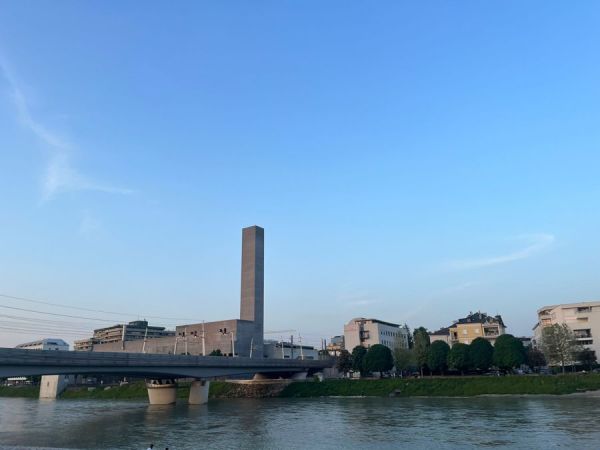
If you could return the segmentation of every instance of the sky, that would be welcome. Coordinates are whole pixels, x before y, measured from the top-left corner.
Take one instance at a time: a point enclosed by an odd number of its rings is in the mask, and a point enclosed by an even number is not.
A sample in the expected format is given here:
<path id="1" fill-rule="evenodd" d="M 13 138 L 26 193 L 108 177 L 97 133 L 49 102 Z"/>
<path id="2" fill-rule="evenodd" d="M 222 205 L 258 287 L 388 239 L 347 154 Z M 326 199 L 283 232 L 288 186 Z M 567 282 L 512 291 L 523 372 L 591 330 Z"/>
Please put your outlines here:
<path id="1" fill-rule="evenodd" d="M 502 316 L 511 334 L 530 335 L 540 306 L 600 299 L 600 57 L 599 2 L 517 1 L 376 2 L 320 1 L 144 2 L 2 1 L 0 10 L 0 347 L 50 335 L 71 340 L 89 335 L 94 327 L 141 318 L 166 326 L 239 317 L 241 228 L 256 224 L 265 228 L 265 326 L 274 336 L 295 334 L 310 344 L 343 333 L 343 325 L 356 316 L 436 329 L 477 310 Z"/>

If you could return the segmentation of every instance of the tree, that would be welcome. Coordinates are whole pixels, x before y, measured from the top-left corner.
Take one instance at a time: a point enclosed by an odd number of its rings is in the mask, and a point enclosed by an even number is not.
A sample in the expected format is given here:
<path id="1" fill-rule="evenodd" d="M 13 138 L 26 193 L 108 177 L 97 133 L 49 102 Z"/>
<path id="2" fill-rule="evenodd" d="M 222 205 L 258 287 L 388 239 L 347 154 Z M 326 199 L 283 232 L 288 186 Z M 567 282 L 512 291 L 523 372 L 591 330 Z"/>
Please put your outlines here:
<path id="1" fill-rule="evenodd" d="M 336 364 L 336 368 L 345 375 L 352 369 L 352 356 L 346 349 L 342 350 L 337 358 Z"/>
<path id="2" fill-rule="evenodd" d="M 413 350 L 400 347 L 395 347 L 393 353 L 394 359 L 394 363 L 396 371 L 400 371 L 401 376 L 403 376 L 405 371 L 408 371 L 416 367 Z"/>
<path id="3" fill-rule="evenodd" d="M 392 353 L 390 349 L 386 346 L 381 344 L 375 344 L 369 348 L 366 354 L 364 362 L 365 364 L 365 369 L 370 372 L 379 372 L 381 377 L 382 372 L 387 372 L 391 370 L 394 364 Z"/>
<path id="4" fill-rule="evenodd" d="M 597 360 L 595 351 L 588 348 L 586 348 L 578 352 L 577 359 L 583 366 L 589 370 L 596 364 Z"/>
<path id="5" fill-rule="evenodd" d="M 423 369 L 427 366 L 429 349 L 430 345 L 430 338 L 426 328 L 420 327 L 415 329 L 413 335 L 413 346 L 416 363 L 420 370 L 421 376 L 423 376 Z"/>
<path id="6" fill-rule="evenodd" d="M 494 349 L 491 343 L 487 340 L 481 337 L 477 337 L 479 338 L 474 339 L 470 345 L 470 355 L 472 366 L 477 369 L 483 371 L 487 370 L 492 366 Z"/>
<path id="7" fill-rule="evenodd" d="M 541 346 L 543 352 L 550 365 L 560 366 L 564 374 L 566 364 L 572 363 L 579 349 L 573 333 L 569 327 L 564 324 L 554 324 L 543 328 L 542 333 Z"/>
<path id="8" fill-rule="evenodd" d="M 461 371 L 461 374 L 464 374 L 464 371 L 470 369 L 471 367 L 470 350 L 469 345 L 462 343 L 455 343 L 450 350 L 448 354 L 448 365 L 452 368 Z"/>
<path id="9" fill-rule="evenodd" d="M 499 336 L 496 340 L 494 347 L 493 362 L 499 368 L 507 371 L 519 366 L 525 362 L 525 353 L 523 345 L 520 340 L 509 334 L 504 334 Z"/>
<path id="10" fill-rule="evenodd" d="M 431 371 L 439 371 L 442 375 L 447 367 L 448 355 L 450 351 L 450 347 L 446 342 L 438 340 L 431 343 L 429 348 L 427 364 Z"/>
<path id="11" fill-rule="evenodd" d="M 360 372 L 361 376 L 365 374 L 365 366 L 364 361 L 367 351 L 365 348 L 359 345 L 354 348 L 352 352 L 352 370 Z"/>
<path id="12" fill-rule="evenodd" d="M 537 369 L 546 365 L 546 360 L 544 356 L 543 352 L 536 348 L 532 347 L 528 347 L 526 351 L 526 363 L 531 369 L 535 371 Z"/>
<path id="13" fill-rule="evenodd" d="M 220 349 L 215 349 L 209 353 L 209 356 L 224 356 L 221 351 Z"/>

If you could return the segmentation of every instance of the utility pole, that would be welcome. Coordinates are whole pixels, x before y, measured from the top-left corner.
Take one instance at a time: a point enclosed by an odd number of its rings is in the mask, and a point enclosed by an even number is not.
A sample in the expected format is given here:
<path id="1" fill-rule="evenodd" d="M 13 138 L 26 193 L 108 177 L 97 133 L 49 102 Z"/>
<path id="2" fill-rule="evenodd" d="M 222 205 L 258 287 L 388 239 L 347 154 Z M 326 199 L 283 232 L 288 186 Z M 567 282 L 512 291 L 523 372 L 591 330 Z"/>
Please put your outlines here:
<path id="1" fill-rule="evenodd" d="M 300 352 L 300 356 L 301 360 L 304 360 L 303 349 L 302 343 L 302 339 L 300 335 L 299 336 L 299 340 Z"/>
<path id="2" fill-rule="evenodd" d="M 293 335 L 290 336 L 291 350 L 291 354 L 290 359 L 294 359 L 294 348 L 293 339 Z"/>
<path id="3" fill-rule="evenodd" d="M 188 342 L 187 331 L 187 327 L 185 327 L 184 330 L 184 340 L 185 350 L 185 354 L 188 355 Z"/>
<path id="4" fill-rule="evenodd" d="M 145 353 L 146 351 L 146 345 L 147 339 L 148 327 L 146 327 L 144 338 L 142 349 L 142 353 Z"/>
<path id="5" fill-rule="evenodd" d="M 232 353 L 232 357 L 235 357 L 235 349 L 234 336 L 234 332 L 232 331 L 230 332 L 231 336 L 231 341 Z"/>
<path id="6" fill-rule="evenodd" d="M 251 338 L 250 349 L 250 358 L 252 358 L 253 354 L 253 337 Z"/>
<path id="7" fill-rule="evenodd" d="M 202 323 L 202 355 L 205 356 L 206 356 L 205 340 L 205 336 L 204 321 Z"/>
<path id="8" fill-rule="evenodd" d="M 282 336 L 280 341 L 281 347 L 282 359 L 285 359 L 284 344 L 284 343 Z"/>
<path id="9" fill-rule="evenodd" d="M 125 350 L 125 344 L 126 328 L 126 324 L 123 324 L 122 331 L 122 350 Z"/>

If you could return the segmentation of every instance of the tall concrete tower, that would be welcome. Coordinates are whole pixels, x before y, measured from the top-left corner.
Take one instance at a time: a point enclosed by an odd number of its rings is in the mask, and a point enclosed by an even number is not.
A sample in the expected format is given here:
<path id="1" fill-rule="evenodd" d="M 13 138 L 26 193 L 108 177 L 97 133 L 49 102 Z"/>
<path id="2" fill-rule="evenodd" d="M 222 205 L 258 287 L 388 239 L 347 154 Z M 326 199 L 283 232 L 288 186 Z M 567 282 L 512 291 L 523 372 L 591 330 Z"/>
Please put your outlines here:
<path id="1" fill-rule="evenodd" d="M 242 259 L 241 282 L 241 305 L 240 320 L 254 321 L 255 325 L 253 336 L 253 356 L 259 357 L 263 357 L 264 321 L 264 229 L 257 226 L 253 226 L 242 229 Z"/>

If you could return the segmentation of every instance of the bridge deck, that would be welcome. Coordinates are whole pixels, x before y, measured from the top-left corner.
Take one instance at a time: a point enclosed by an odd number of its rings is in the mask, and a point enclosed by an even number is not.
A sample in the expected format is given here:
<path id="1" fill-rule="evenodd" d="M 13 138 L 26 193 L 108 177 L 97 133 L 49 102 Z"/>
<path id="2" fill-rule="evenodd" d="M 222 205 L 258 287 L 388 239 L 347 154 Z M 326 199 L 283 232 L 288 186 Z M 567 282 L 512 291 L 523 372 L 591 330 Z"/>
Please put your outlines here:
<path id="1" fill-rule="evenodd" d="M 211 378 L 221 376 L 230 376 L 255 373 L 317 371 L 333 365 L 332 360 L 308 360 L 262 359 L 256 358 L 155 354 L 115 352 L 89 352 L 32 350 L 0 348 L 0 377 L 60 374 L 80 374 L 105 373 L 144 376 L 161 376 Z"/>

